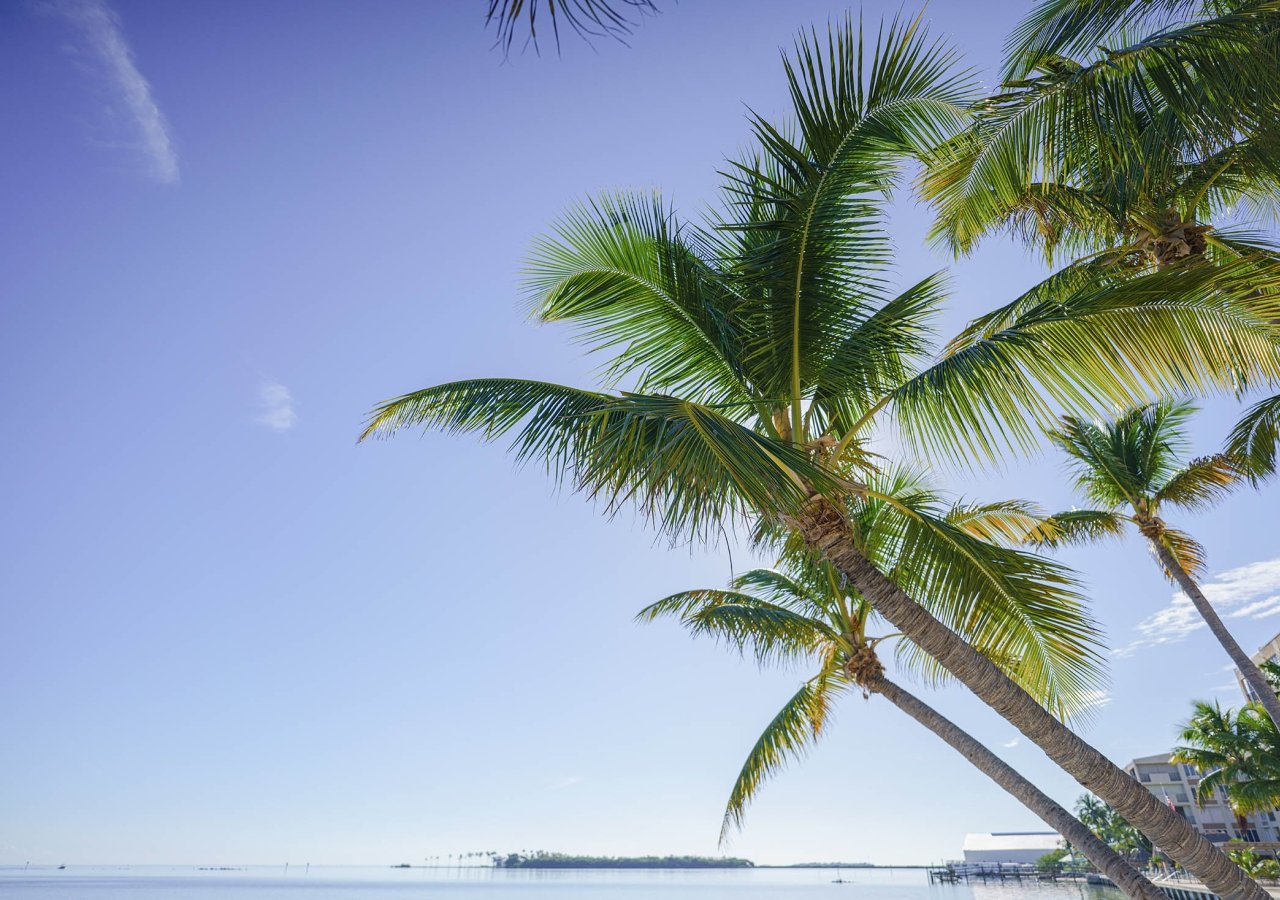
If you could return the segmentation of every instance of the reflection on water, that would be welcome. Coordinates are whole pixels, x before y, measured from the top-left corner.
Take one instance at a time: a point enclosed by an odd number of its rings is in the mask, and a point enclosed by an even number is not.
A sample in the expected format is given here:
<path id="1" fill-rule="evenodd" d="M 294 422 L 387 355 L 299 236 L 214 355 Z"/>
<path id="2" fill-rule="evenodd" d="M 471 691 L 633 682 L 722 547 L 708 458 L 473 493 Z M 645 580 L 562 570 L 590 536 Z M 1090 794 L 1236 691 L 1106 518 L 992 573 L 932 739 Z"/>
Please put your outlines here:
<path id="1" fill-rule="evenodd" d="M 245 867 L 229 871 L 182 867 L 108 867 L 70 866 L 66 869 L 0 867 L 0 893 L 8 900 L 119 900 L 136 897 L 153 900 L 363 900 L 552 900 L 556 898 L 602 898 L 606 900 L 780 900 L 797 897 L 816 900 L 1123 900 L 1118 891 L 1071 883 L 995 882 L 931 886 L 920 869 L 843 869 L 839 874 L 847 883 L 834 884 L 835 870 L 805 869 L 692 870 L 522 870 L 361 867 L 265 867 Z"/>

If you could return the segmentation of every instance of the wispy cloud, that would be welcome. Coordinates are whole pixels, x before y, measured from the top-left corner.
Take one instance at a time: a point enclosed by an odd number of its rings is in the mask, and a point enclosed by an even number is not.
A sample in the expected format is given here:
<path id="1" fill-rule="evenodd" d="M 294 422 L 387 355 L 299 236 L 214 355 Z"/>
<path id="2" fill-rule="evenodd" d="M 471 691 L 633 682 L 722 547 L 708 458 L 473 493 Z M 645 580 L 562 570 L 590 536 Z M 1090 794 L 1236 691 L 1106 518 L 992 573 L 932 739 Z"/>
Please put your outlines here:
<path id="1" fill-rule="evenodd" d="M 287 387 L 278 383 L 267 383 L 260 387 L 257 405 L 260 412 L 255 421 L 277 432 L 284 432 L 290 430 L 297 424 L 298 418 L 294 408 L 291 394 Z"/>
<path id="2" fill-rule="evenodd" d="M 150 85 L 138 68 L 132 51 L 124 36 L 118 16 L 104 0 L 51 0 L 40 7 L 54 12 L 73 25 L 82 40 L 71 48 L 76 53 L 84 52 L 83 58 L 90 72 L 109 98 L 109 109 L 126 123 L 131 135 L 128 145 L 146 158 L 149 175 L 160 183 L 173 184 L 179 181 L 178 159 L 165 118 L 153 98 Z"/>
<path id="3" fill-rule="evenodd" d="M 1010 749 L 1017 747 L 1020 743 L 1020 738 L 1015 737 L 1011 740 L 1001 745 L 1005 748 Z"/>
<path id="4" fill-rule="evenodd" d="M 1203 592 L 1224 619 L 1260 619 L 1280 614 L 1280 558 L 1250 564 L 1223 572 L 1201 585 Z M 1206 626 L 1186 596 L 1181 591 L 1172 595 L 1170 604 L 1138 624 L 1135 629 L 1141 635 L 1131 642 L 1114 650 L 1114 655 L 1126 657 L 1144 648 L 1183 641 L 1188 635 Z"/>

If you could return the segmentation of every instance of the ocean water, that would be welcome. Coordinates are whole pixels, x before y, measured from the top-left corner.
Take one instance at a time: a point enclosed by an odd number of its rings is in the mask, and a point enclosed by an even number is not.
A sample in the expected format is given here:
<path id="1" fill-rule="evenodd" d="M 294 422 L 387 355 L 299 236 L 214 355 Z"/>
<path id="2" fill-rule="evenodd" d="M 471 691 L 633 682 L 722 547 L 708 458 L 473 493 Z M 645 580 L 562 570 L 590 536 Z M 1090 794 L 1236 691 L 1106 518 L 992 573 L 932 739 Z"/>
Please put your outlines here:
<path id="1" fill-rule="evenodd" d="M 783 900 L 790 897 L 805 900 L 1067 900 L 1124 900 L 1120 891 L 1070 883 L 996 882 L 930 886 L 922 869 L 844 869 L 838 874 L 849 883 L 835 884 L 836 871 L 824 869 L 676 870 L 515 870 L 313 866 L 309 867 L 247 867 L 230 870 L 203 870 L 194 866 L 70 866 L 61 870 L 50 867 L 0 867 L 0 896 L 7 900 L 245 900 L 561 900 Z"/>

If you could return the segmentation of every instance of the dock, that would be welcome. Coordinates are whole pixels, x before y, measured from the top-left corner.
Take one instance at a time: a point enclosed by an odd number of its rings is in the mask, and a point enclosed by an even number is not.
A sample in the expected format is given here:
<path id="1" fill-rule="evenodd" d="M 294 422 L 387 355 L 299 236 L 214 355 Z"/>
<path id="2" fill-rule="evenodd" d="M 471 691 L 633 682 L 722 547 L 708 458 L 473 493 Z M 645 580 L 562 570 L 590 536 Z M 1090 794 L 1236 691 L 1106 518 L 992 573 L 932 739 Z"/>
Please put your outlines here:
<path id="1" fill-rule="evenodd" d="M 929 883 L 953 884 L 977 880 L 984 881 L 1021 881 L 1025 880 L 1042 881 L 1072 880 L 1078 877 L 1075 873 L 1056 871 L 1042 871 L 1032 864 L 996 863 L 947 863 L 936 866 L 929 867 L 927 871 Z"/>
<path id="2" fill-rule="evenodd" d="M 1219 900 L 1218 896 L 1200 882 L 1184 877 L 1155 876 L 1150 879 L 1172 900 Z M 1265 883 L 1261 885 L 1275 900 L 1280 900 L 1280 886 Z"/>

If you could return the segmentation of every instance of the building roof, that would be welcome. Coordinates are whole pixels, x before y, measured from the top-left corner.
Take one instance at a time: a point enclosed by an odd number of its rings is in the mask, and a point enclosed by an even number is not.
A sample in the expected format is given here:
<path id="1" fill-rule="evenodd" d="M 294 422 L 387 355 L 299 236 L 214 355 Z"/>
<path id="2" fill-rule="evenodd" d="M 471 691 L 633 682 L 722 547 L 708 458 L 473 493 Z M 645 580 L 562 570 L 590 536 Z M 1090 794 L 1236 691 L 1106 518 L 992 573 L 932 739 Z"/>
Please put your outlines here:
<path id="1" fill-rule="evenodd" d="M 1134 758 L 1129 765 L 1167 765 L 1171 764 L 1171 754 L 1167 752 L 1162 754 L 1158 754 L 1146 757 Z"/>
<path id="2" fill-rule="evenodd" d="M 1047 852 L 1058 848 L 1062 839 L 1057 832 L 998 832 L 994 833 L 969 833 L 964 837 L 963 851 L 1043 850 Z"/>

